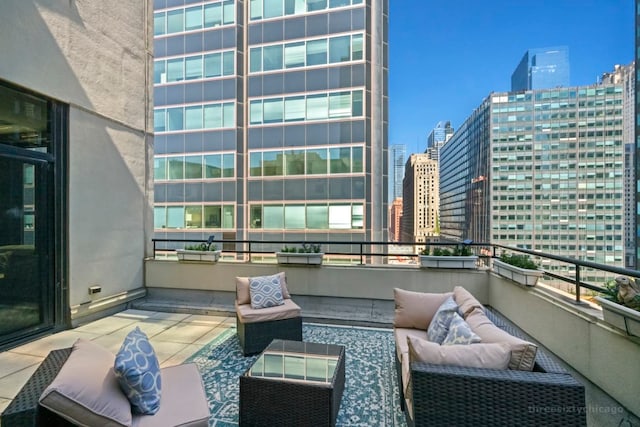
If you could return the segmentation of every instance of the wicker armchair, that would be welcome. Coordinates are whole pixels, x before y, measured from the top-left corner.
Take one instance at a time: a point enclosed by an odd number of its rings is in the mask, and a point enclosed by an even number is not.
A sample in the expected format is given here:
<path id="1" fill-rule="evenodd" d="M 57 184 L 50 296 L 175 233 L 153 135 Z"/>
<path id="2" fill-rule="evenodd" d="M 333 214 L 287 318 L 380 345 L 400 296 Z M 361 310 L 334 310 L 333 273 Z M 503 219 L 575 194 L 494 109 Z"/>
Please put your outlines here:
<path id="1" fill-rule="evenodd" d="M 302 320 L 300 307 L 292 301 L 286 287 L 286 281 L 284 273 L 280 273 L 283 286 L 284 305 L 258 309 L 251 308 L 249 292 L 249 277 L 236 277 L 236 299 L 235 303 L 237 331 L 240 344 L 245 356 L 260 353 L 275 339 L 302 341 Z"/>

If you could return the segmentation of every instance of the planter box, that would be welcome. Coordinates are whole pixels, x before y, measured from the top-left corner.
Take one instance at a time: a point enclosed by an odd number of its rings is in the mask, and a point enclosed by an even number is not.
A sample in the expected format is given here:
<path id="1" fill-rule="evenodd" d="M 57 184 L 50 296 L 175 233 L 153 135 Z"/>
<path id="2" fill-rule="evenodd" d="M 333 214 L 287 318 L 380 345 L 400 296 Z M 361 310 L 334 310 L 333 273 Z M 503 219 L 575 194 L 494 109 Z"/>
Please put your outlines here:
<path id="1" fill-rule="evenodd" d="M 217 262 L 221 254 L 221 250 L 213 251 L 205 251 L 191 250 L 177 249 L 176 252 L 179 261 L 188 261 L 211 262 Z"/>
<path id="2" fill-rule="evenodd" d="M 312 265 L 321 265 L 323 261 L 323 253 L 302 253 L 276 252 L 277 260 L 278 264 L 289 264 Z"/>
<path id="3" fill-rule="evenodd" d="M 472 256 L 446 256 L 424 255 L 419 255 L 421 267 L 430 268 L 440 268 L 463 269 L 476 269 L 478 257 L 474 255 Z"/>
<path id="4" fill-rule="evenodd" d="M 542 272 L 544 271 L 520 268 L 494 258 L 493 263 L 493 271 L 502 276 L 512 280 L 520 284 L 528 286 L 535 286 L 539 278 L 545 273 Z"/>
<path id="5" fill-rule="evenodd" d="M 628 335 L 640 338 L 640 312 L 601 297 L 597 296 L 595 298 L 601 306 L 602 308 L 604 320 L 614 326 L 625 331 Z"/>

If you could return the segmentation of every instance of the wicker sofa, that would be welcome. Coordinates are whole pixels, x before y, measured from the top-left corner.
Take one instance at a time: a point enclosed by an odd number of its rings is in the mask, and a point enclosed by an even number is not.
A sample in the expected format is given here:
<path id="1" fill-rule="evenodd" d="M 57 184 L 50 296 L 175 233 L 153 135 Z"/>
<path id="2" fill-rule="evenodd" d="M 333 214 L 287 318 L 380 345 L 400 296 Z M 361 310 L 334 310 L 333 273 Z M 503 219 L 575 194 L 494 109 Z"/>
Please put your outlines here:
<path id="1" fill-rule="evenodd" d="M 586 426 L 585 390 L 583 385 L 575 379 L 550 356 L 534 344 L 497 312 L 481 305 L 472 295 L 459 286 L 454 291 L 446 294 L 427 294 L 395 289 L 396 314 L 394 321 L 394 330 L 396 341 L 396 367 L 398 378 L 401 406 L 404 411 L 409 426 L 555 426 Z M 527 343 L 527 347 L 534 350 L 533 357 L 530 361 L 531 370 L 493 369 L 455 365 L 445 362 L 436 364 L 416 360 L 410 342 L 414 341 L 413 337 L 426 337 L 426 330 L 440 304 L 451 294 L 459 306 L 458 313 L 465 315 L 480 310 L 499 330 Z M 413 318 L 413 324 L 406 324 L 413 311 L 418 316 Z"/>

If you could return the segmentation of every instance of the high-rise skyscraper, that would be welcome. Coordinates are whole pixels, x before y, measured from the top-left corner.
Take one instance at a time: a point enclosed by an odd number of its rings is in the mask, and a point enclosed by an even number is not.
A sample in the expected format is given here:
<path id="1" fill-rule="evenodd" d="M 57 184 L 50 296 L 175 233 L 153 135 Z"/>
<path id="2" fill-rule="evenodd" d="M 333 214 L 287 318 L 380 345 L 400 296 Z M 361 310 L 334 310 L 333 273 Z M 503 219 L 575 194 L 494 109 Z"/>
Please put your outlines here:
<path id="1" fill-rule="evenodd" d="M 327 0 L 267 1 L 219 0 L 179 6 L 168 0 L 156 0 L 155 4 L 155 235 L 162 238 L 204 238 L 213 233 L 217 238 L 263 240 L 334 240 L 336 236 L 345 241 L 386 240 L 387 216 L 387 40 L 388 0 Z"/>
<path id="2" fill-rule="evenodd" d="M 511 91 L 517 91 L 543 89 L 558 87 L 567 87 L 570 83 L 570 72 L 568 48 L 565 46 L 554 47 L 530 49 L 525 53 L 511 77 Z"/>
<path id="3" fill-rule="evenodd" d="M 442 148 L 440 160 L 440 219 L 441 235 L 452 239 L 504 244 L 620 267 L 624 267 L 624 169 L 625 151 L 623 137 L 624 121 L 622 84 L 604 82 L 596 85 L 517 92 L 494 93 L 488 96 Z M 555 264 L 544 267 L 550 271 L 561 271 L 565 266 Z"/>
<path id="4" fill-rule="evenodd" d="M 440 149 L 445 142 L 453 135 L 454 131 L 453 127 L 451 125 L 450 121 L 439 121 L 436 125 L 427 138 L 427 147 L 424 153 L 428 153 L 433 160 L 438 160 L 439 154 Z"/>
<path id="5" fill-rule="evenodd" d="M 428 238 L 435 235 L 437 230 L 439 205 L 439 185 L 438 162 L 430 158 L 428 154 L 412 154 L 406 162 L 405 176 L 403 182 L 403 214 L 401 220 L 401 240 L 411 242 L 426 242 Z"/>
<path id="6" fill-rule="evenodd" d="M 403 144 L 394 144 L 389 147 L 389 162 L 390 168 L 389 179 L 390 183 L 389 188 L 389 202 L 402 197 L 402 181 L 404 176 L 404 172 L 406 157 L 406 146 Z"/>

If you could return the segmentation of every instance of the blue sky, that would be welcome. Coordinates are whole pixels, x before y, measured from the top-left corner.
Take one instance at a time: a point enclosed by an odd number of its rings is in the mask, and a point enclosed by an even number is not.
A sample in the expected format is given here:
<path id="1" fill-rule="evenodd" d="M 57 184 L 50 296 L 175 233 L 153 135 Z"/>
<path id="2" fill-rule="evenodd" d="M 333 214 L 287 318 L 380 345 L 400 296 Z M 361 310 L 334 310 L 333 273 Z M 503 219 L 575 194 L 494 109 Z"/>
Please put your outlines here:
<path id="1" fill-rule="evenodd" d="M 389 27 L 389 105 L 390 109 L 389 144 L 407 144 L 407 154 L 425 151 L 427 136 L 439 120 L 450 120 L 456 129 L 491 91 L 509 91 L 511 74 L 527 49 L 563 45 L 569 48 L 571 86 L 593 84 L 603 72 L 612 71 L 615 64 L 629 64 L 634 58 L 634 0 L 390 0 Z"/>

